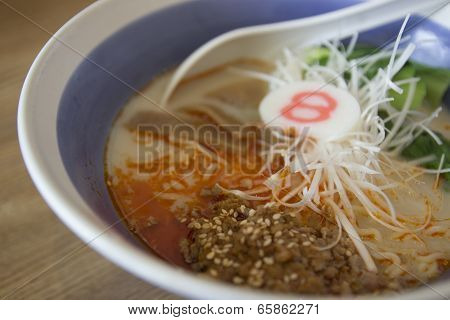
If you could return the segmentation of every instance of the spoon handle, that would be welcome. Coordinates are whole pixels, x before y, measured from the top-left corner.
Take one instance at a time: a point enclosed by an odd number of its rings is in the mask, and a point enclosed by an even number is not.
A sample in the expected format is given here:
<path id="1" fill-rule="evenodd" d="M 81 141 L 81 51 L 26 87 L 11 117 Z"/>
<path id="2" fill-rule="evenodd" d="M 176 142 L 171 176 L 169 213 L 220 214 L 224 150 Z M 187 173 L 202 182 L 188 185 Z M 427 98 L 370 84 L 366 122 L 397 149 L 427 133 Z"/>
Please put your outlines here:
<path id="1" fill-rule="evenodd" d="M 231 31 L 212 39 L 192 53 L 177 69 L 167 86 L 160 105 L 166 105 L 169 98 L 181 80 L 188 75 L 191 75 L 242 57 L 266 58 L 271 56 L 282 47 L 294 44 L 299 45 L 307 45 L 335 38 L 343 38 L 351 35 L 358 31 L 364 31 L 401 18 L 410 13 L 426 13 L 433 12 L 449 3 L 449 0 L 373 0 L 339 10 L 323 14 L 305 18 L 263 25 L 252 26 Z"/>
<path id="2" fill-rule="evenodd" d="M 339 38 L 346 37 L 356 32 L 361 32 L 393 21 L 402 18 L 408 14 L 417 13 L 424 15 L 431 14 L 442 8 L 450 2 L 449 0 L 378 0 L 376 1 L 368 1 L 364 3 L 321 15 L 303 19 L 288 21 L 270 25 L 265 25 L 258 29 L 257 28 L 244 30 L 247 36 L 259 33 L 281 33 L 286 40 L 296 34 L 300 29 L 306 33 L 316 33 L 312 38 L 318 41 L 334 38 Z"/>

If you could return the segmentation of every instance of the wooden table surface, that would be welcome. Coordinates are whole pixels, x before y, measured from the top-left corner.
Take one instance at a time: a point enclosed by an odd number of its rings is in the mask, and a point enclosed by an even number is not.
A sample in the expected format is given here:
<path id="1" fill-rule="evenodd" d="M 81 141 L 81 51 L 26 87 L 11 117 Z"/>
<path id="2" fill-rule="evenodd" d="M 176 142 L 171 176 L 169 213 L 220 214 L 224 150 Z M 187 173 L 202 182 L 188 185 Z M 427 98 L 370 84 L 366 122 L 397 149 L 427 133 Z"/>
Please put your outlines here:
<path id="1" fill-rule="evenodd" d="M 16 118 L 19 93 L 28 69 L 41 48 L 50 37 L 26 19 L 5 6 L 5 2 L 53 33 L 71 17 L 90 4 L 93 0 L 0 0 L 0 298 L 17 299 L 171 299 L 177 297 L 144 282 L 120 269 L 86 246 L 74 255 L 60 263 L 55 263 L 67 254 L 81 245 L 81 241 L 59 221 L 44 202 L 36 190 L 24 166 L 17 141 Z"/>

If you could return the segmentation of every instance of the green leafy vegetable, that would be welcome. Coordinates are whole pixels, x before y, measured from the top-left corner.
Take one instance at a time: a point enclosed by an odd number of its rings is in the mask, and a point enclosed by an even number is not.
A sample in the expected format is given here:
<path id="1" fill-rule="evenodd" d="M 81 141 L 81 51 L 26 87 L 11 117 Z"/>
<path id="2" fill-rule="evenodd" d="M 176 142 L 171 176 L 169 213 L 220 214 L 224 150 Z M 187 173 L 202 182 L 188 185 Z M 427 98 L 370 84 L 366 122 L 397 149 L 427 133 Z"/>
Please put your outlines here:
<path id="1" fill-rule="evenodd" d="M 443 97 L 450 84 L 450 70 L 434 68 L 422 65 L 416 62 L 408 61 L 398 73 L 393 77 L 393 81 L 399 81 L 416 77 L 421 78 L 416 84 L 412 103 L 410 108 L 415 109 L 423 105 L 425 100 L 434 108 L 442 104 Z M 443 145 L 438 145 L 434 139 L 427 133 L 423 133 L 402 151 L 402 156 L 411 160 L 418 159 L 433 154 L 436 159 L 422 165 L 430 169 L 438 169 L 442 155 L 445 154 L 443 168 L 450 168 L 450 141 L 444 137 L 440 133 L 436 133 L 442 141 Z M 322 47 L 316 47 L 308 52 L 306 59 L 307 64 L 315 64 L 326 65 L 330 56 L 330 52 L 328 48 Z M 390 103 L 393 107 L 399 110 L 403 107 L 410 91 L 411 84 L 403 84 L 399 86 L 403 89 L 402 95 L 392 90 L 389 91 L 389 96 L 395 99 Z M 359 59 L 376 54 L 379 50 L 370 46 L 364 46 L 358 45 L 348 57 L 348 60 Z M 382 58 L 371 65 L 366 72 L 365 76 L 371 80 L 378 72 L 380 68 L 387 68 L 390 58 Z M 444 173 L 442 176 L 446 182 L 446 188 L 450 189 L 450 173 Z M 389 115 L 384 111 L 380 111 L 379 115 L 384 119 Z M 392 121 L 385 124 L 389 131 L 392 127 Z M 343 77 L 348 80 L 350 76 L 349 72 L 346 72 Z"/>
<path id="2" fill-rule="evenodd" d="M 448 88 L 450 84 L 450 70 L 434 68 L 426 66 L 416 63 L 412 62 L 411 65 L 415 66 L 416 72 L 416 76 L 420 77 L 423 81 L 426 87 L 426 99 L 433 108 L 435 108 L 441 105 L 444 95 Z"/>
<path id="3" fill-rule="evenodd" d="M 386 118 L 390 115 L 384 110 L 380 110 L 379 109 L 378 114 L 383 120 L 386 120 Z M 385 121 L 385 125 L 386 129 L 391 130 L 393 126 L 393 125 L 392 121 L 387 121 L 387 122 Z"/>
<path id="4" fill-rule="evenodd" d="M 403 89 L 402 95 L 392 90 L 389 91 L 389 96 L 395 99 L 391 103 L 392 106 L 399 110 L 403 108 L 409 94 L 411 86 L 411 84 L 404 84 L 399 87 Z M 427 88 L 425 83 L 422 79 L 416 83 L 416 85 L 412 102 L 410 109 L 415 109 L 423 105 L 423 102 L 427 92 Z M 399 81 L 408 79 L 416 76 L 416 70 L 414 66 L 407 64 L 393 77 L 393 81 Z"/>
<path id="5" fill-rule="evenodd" d="M 434 108 L 441 106 L 444 95 L 450 84 L 450 70 L 430 67 L 409 60 L 398 73 L 393 77 L 393 81 L 399 81 L 417 77 L 421 79 L 416 83 L 411 109 L 417 108 L 423 105 L 425 100 Z M 450 141 L 444 137 L 440 133 L 436 133 L 444 144 L 438 145 L 434 139 L 427 133 L 423 133 L 402 151 L 402 156 L 411 160 L 417 159 L 431 155 L 435 155 L 435 160 L 423 164 L 424 167 L 431 169 L 438 169 L 442 155 L 445 154 L 444 159 L 443 168 L 450 168 Z M 330 49 L 323 47 L 317 47 L 307 52 L 306 61 L 309 64 L 315 64 L 326 65 L 330 56 Z M 389 91 L 389 96 L 395 99 L 390 103 L 393 107 L 399 110 L 403 107 L 410 91 L 411 84 L 403 84 L 399 86 L 403 89 L 402 95 L 392 90 Z M 376 54 L 379 50 L 371 46 L 365 46 L 357 45 L 348 57 L 349 60 L 359 59 Z M 382 58 L 371 65 L 366 71 L 365 76 L 369 79 L 375 77 L 380 68 L 385 69 L 389 63 L 390 58 Z M 450 190 L 450 173 L 445 173 L 441 175 L 446 182 L 446 189 Z M 388 114 L 381 110 L 379 114 L 383 119 L 387 118 Z M 350 76 L 350 72 L 344 72 L 344 79 L 349 80 Z M 392 121 L 385 124 L 389 131 L 392 127 Z"/>
<path id="6" fill-rule="evenodd" d="M 366 74 L 365 74 L 367 78 L 371 80 L 371 79 L 375 77 L 378 72 L 378 71 L 381 67 L 382 69 L 386 68 L 389 63 L 389 58 L 384 58 L 377 61 L 367 70 Z"/>
<path id="7" fill-rule="evenodd" d="M 397 74 L 393 79 L 396 81 L 413 77 L 418 77 L 422 79 L 416 84 L 416 91 L 413 100 L 412 109 L 416 108 L 422 104 L 425 99 L 434 109 L 441 105 L 444 96 L 450 84 L 450 70 L 441 68 L 435 68 L 423 65 L 415 62 L 409 61 Z M 358 45 L 349 56 L 349 60 L 362 58 L 379 52 L 379 50 L 370 46 Z M 372 79 L 377 73 L 379 68 L 386 68 L 389 62 L 389 58 L 383 58 L 374 63 L 367 71 L 365 75 L 368 79 Z M 404 90 L 402 96 L 392 91 L 389 94 L 396 100 L 391 104 L 398 109 L 403 106 L 409 91 L 409 84 L 401 86 Z"/>
<path id="8" fill-rule="evenodd" d="M 444 154 L 444 159 L 443 168 L 447 168 L 450 167 L 450 141 L 444 137 L 440 133 L 436 133 L 443 143 L 442 145 L 437 144 L 435 140 L 427 133 L 423 133 L 418 137 L 408 146 L 402 151 L 402 156 L 408 159 L 412 160 L 421 158 L 427 156 L 434 155 L 436 159 L 422 165 L 429 169 L 439 169 L 439 166 L 442 155 Z M 446 188 L 450 187 L 450 173 L 445 173 L 441 175 L 446 182 Z"/>
<path id="9" fill-rule="evenodd" d="M 348 57 L 348 60 L 352 60 L 361 58 L 363 57 L 372 55 L 380 51 L 376 48 L 371 46 L 357 45 L 352 52 Z"/>
<path id="10" fill-rule="evenodd" d="M 326 65 L 327 62 L 329 58 L 330 52 L 331 51 L 327 48 L 323 47 L 315 47 L 310 50 L 308 50 L 307 55 L 305 60 L 307 64 L 313 65 L 314 64 Z"/>

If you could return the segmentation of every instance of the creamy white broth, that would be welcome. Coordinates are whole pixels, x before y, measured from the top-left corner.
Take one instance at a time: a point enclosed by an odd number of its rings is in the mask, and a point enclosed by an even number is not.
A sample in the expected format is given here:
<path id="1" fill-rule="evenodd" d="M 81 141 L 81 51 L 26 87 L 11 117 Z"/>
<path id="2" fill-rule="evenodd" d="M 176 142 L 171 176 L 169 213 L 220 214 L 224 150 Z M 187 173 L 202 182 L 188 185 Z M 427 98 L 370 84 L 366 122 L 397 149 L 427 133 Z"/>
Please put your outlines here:
<path id="1" fill-rule="evenodd" d="M 355 203 L 358 225 L 362 238 L 366 242 L 379 268 L 390 276 L 395 277 L 406 272 L 410 272 L 422 280 L 433 278 L 447 268 L 447 262 L 450 258 L 450 193 L 443 191 L 442 187 L 435 189 L 433 186 L 437 175 L 423 174 L 410 183 L 411 190 L 398 189 L 396 195 L 392 195 L 393 201 L 402 216 L 416 222 L 420 226 L 425 220 L 427 207 L 422 196 L 429 200 L 432 208 L 431 222 L 422 230 L 410 235 L 389 230 L 373 220 Z M 193 109 L 200 97 L 220 97 L 226 102 L 228 96 L 233 104 L 241 103 L 238 117 L 229 119 L 230 123 L 259 123 L 257 105 L 265 86 L 258 80 L 243 79 L 225 71 L 216 73 L 187 82 L 177 91 L 169 109 L 176 114 L 179 107 L 193 104 Z M 106 169 L 113 187 L 118 178 L 115 173 L 118 169 L 130 175 L 136 180 L 147 181 L 155 178 L 145 173 L 139 173 L 133 168 L 128 168 L 127 163 L 140 161 L 137 156 L 136 133 L 130 130 L 130 123 L 137 124 L 141 118 L 144 122 L 153 120 L 173 122 L 172 116 L 164 113 L 143 97 L 137 95 L 131 98 L 116 121 L 111 131 L 106 153 Z M 173 73 L 167 72 L 154 79 L 141 93 L 155 101 L 160 101 L 164 88 Z M 432 128 L 437 130 L 450 139 L 450 113 L 445 110 L 432 122 Z M 161 118 L 152 116 L 145 118 L 149 111 L 158 114 Z M 246 89 L 257 93 L 251 97 L 245 94 Z M 375 244 L 376 250 L 370 249 Z"/>

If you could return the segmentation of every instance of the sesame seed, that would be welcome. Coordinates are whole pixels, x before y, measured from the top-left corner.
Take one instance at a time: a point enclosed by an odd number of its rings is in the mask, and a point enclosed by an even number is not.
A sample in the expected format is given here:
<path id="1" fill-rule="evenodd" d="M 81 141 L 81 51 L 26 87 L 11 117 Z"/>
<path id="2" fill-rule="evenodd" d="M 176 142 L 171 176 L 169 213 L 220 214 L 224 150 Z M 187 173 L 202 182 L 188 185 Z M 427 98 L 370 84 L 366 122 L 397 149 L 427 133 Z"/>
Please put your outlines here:
<path id="1" fill-rule="evenodd" d="M 243 279 L 237 276 L 233 277 L 233 283 L 237 284 L 241 284 L 245 281 Z"/>
<path id="2" fill-rule="evenodd" d="M 225 197 L 218 200 L 219 204 L 209 208 L 206 214 L 188 215 L 177 216 L 179 220 L 187 219 L 185 225 L 191 226 L 190 230 L 194 234 L 186 240 L 193 242 L 182 243 L 183 254 L 188 253 L 186 261 L 194 266 L 198 262 L 201 268 L 200 272 L 204 272 L 212 278 L 225 280 L 238 285 L 247 285 L 254 288 L 262 287 L 270 289 L 280 286 L 288 291 L 301 292 L 304 285 L 300 284 L 304 277 L 308 279 L 309 268 L 316 272 L 315 267 L 329 266 L 325 263 L 333 263 L 328 257 L 329 250 L 322 256 L 311 249 L 314 245 L 321 246 L 327 243 L 329 239 L 325 239 L 322 234 L 322 228 L 303 224 L 296 219 L 297 215 L 278 207 L 264 209 L 262 205 L 254 208 L 242 204 L 248 202 L 240 200 L 235 197 Z M 339 253 L 346 257 L 342 262 L 348 267 L 352 261 L 348 258 L 356 254 L 350 238 L 344 238 Z M 333 280 L 322 276 L 322 269 L 318 272 L 318 277 L 327 281 Z M 335 226 L 330 226 L 330 234 L 336 230 Z M 199 223 L 201 229 L 197 229 Z"/>
<path id="3" fill-rule="evenodd" d="M 218 272 L 214 269 L 211 269 L 210 272 L 211 276 L 216 277 L 218 276 Z"/>
<path id="4" fill-rule="evenodd" d="M 252 233 L 254 229 L 252 228 L 254 227 L 249 226 L 251 227 L 246 227 L 248 228 L 244 229 L 244 234 L 248 234 Z"/>
<path id="5" fill-rule="evenodd" d="M 263 283 L 263 279 L 260 277 L 251 277 L 248 282 L 249 282 L 250 285 L 254 287 L 260 287 Z"/>
<path id="6" fill-rule="evenodd" d="M 232 260 L 225 258 L 222 263 L 223 266 L 228 267 L 232 266 L 233 262 Z"/>
<path id="7" fill-rule="evenodd" d="M 264 241 L 263 246 L 265 246 L 265 247 L 270 245 L 272 243 L 272 239 L 270 238 L 268 238 Z"/>

